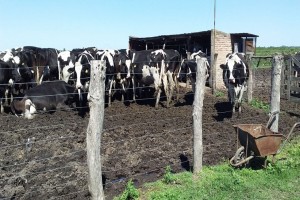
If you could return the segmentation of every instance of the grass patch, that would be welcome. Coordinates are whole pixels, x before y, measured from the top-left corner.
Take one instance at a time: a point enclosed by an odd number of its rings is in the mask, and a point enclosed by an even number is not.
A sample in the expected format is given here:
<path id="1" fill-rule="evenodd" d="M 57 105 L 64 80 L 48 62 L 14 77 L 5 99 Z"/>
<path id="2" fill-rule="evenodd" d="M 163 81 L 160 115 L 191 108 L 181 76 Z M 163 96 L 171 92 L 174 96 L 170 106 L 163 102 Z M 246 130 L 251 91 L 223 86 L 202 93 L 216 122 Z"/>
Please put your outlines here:
<path id="1" fill-rule="evenodd" d="M 121 195 L 121 196 L 115 198 L 115 200 L 134 200 L 138 199 L 139 195 L 139 192 L 135 187 L 132 181 L 133 180 L 129 180 L 129 182 L 128 182 L 124 191 Z"/>
<path id="2" fill-rule="evenodd" d="M 216 91 L 215 94 L 216 97 L 224 97 L 226 95 L 221 91 Z"/>
<path id="3" fill-rule="evenodd" d="M 266 112 L 269 112 L 270 110 L 270 104 L 264 102 L 258 99 L 254 98 L 250 103 L 250 107 L 251 106 L 257 109 L 261 109 Z"/>
<path id="4" fill-rule="evenodd" d="M 270 46 L 272 47 L 256 47 L 256 51 L 255 55 L 258 56 L 273 56 L 278 53 L 284 55 L 292 55 L 296 53 L 296 52 L 300 52 L 300 47 L 292 47 L 286 46 L 274 47 Z M 270 68 L 272 65 L 272 59 L 270 58 L 262 59 L 264 58 L 260 59 L 254 58 L 256 59 L 252 59 L 251 66 L 255 68 Z"/>
<path id="5" fill-rule="evenodd" d="M 192 199 L 199 200 L 210 200 L 255 199 L 265 199 L 269 200 L 278 199 L 288 199 L 294 200 L 299 199 L 300 193 L 300 138 L 298 137 L 286 145 L 282 152 L 276 156 L 276 160 L 274 164 L 268 164 L 267 169 L 256 170 L 244 168 L 242 169 L 236 169 L 232 167 L 227 163 L 216 166 L 204 167 L 202 172 L 198 175 L 194 175 L 189 172 L 185 172 L 171 175 L 176 179 L 176 181 L 165 183 L 164 179 L 153 183 L 146 184 L 143 188 L 139 189 L 140 193 L 139 199 L 160 200 L 188 200 Z"/>

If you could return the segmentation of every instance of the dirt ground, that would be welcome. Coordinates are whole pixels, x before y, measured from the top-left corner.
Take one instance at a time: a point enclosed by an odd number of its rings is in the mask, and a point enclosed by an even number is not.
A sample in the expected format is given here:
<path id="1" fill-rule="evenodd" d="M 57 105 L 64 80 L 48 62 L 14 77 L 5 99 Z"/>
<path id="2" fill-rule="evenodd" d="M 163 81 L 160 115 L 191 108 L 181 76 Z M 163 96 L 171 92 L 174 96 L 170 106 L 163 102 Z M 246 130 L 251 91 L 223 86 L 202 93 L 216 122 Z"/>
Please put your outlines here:
<path id="1" fill-rule="evenodd" d="M 74 111 L 58 111 L 52 114 L 42 114 L 32 120 L 27 120 L 8 114 L 1 115 L 0 120 L 0 199 L 89 199 L 87 182 L 86 145 L 86 132 L 89 116 L 82 118 Z M 186 170 L 191 170 L 192 160 L 193 137 L 192 132 L 193 127 L 192 114 L 193 107 L 191 95 L 182 94 L 180 102 L 170 108 L 166 108 L 161 105 L 159 109 L 155 109 L 150 101 L 130 104 L 126 106 L 116 99 L 110 108 L 105 108 L 104 130 L 102 134 L 101 154 L 102 158 L 102 169 L 106 199 L 111 199 L 122 192 L 128 180 L 132 179 L 137 187 L 146 182 L 150 182 L 162 178 L 166 166 L 170 165 L 174 172 L 180 172 Z M 239 116 L 230 112 L 229 105 L 226 101 L 226 97 L 213 97 L 208 90 L 204 98 L 203 118 L 203 142 L 204 146 L 203 159 L 203 165 L 214 165 L 229 159 L 234 155 L 237 146 L 236 135 L 233 124 L 241 124 L 260 123 L 265 124 L 268 120 L 268 115 L 262 111 L 243 104 L 242 112 Z M 299 121 L 300 113 L 297 104 L 281 100 L 281 110 L 279 128 L 280 133 L 287 134 L 294 123 Z M 256 85 L 254 89 L 254 97 L 268 101 L 270 97 L 270 70 L 262 70 L 255 73 Z"/>

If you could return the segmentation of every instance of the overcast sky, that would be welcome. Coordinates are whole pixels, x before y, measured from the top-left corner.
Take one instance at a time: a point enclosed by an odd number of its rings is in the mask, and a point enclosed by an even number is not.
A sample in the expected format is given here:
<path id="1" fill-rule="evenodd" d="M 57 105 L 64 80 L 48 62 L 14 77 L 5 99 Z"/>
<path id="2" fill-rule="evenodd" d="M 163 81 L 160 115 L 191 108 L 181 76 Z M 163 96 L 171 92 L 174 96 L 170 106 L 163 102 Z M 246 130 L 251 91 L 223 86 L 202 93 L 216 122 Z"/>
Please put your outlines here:
<path id="1" fill-rule="evenodd" d="M 100 49 L 115 49 L 128 48 L 128 42 L 129 36 L 143 37 L 194 32 L 210 30 L 213 28 L 214 14 L 214 0 L 110 0 L 0 0 L 1 11 L 0 16 L 0 50 L 4 50 L 27 45 L 42 47 L 52 47 L 60 50 L 94 46 Z M 216 29 L 229 33 L 252 33 L 258 35 L 257 46 L 300 46 L 300 17 L 299 13 L 300 7 L 300 0 L 216 0 Z"/>

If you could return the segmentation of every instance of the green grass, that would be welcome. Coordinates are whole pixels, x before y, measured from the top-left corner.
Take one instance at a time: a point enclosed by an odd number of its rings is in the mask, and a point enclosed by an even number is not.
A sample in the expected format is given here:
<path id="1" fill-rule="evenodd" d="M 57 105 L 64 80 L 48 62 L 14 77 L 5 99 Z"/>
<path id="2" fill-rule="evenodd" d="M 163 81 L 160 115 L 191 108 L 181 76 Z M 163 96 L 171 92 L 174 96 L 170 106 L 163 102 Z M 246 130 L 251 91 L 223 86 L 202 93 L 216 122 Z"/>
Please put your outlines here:
<path id="1" fill-rule="evenodd" d="M 296 52 L 300 52 L 300 47 L 294 47 L 283 46 L 279 47 L 256 47 L 256 51 L 255 55 L 258 56 L 272 56 L 279 53 L 280 54 L 286 55 L 295 54 Z M 251 66 L 255 68 L 270 68 L 272 65 L 272 59 L 270 58 L 265 58 L 267 59 L 261 58 L 262 59 L 254 58 L 252 60 Z"/>
<path id="2" fill-rule="evenodd" d="M 221 91 L 216 91 L 215 96 L 218 97 L 224 97 L 226 95 Z"/>
<path id="3" fill-rule="evenodd" d="M 295 54 L 296 52 L 300 52 L 300 47 L 294 47 L 283 46 L 279 47 L 256 47 L 256 56 L 272 56 L 276 54 L 276 53 L 285 54 Z"/>
<path id="4" fill-rule="evenodd" d="M 270 110 L 270 104 L 264 102 L 258 99 L 254 98 L 250 103 L 250 106 L 255 107 L 253 108 L 261 109 L 265 111 L 267 114 Z"/>
<path id="5" fill-rule="evenodd" d="M 253 199 L 264 199 L 268 200 L 281 199 L 295 200 L 300 198 L 300 138 L 298 137 L 286 145 L 281 153 L 276 156 L 276 160 L 274 164 L 269 164 L 266 169 L 256 170 L 244 168 L 242 169 L 238 169 L 231 167 L 227 162 L 217 166 L 208 167 L 204 167 L 201 173 L 197 175 L 194 175 L 190 172 L 185 172 L 171 175 L 173 181 L 166 181 L 166 176 L 161 180 L 154 183 L 148 183 L 139 189 L 139 199 L 160 200 L 212 200 Z M 170 169 L 165 172 L 168 174 L 167 180 L 170 180 Z"/>

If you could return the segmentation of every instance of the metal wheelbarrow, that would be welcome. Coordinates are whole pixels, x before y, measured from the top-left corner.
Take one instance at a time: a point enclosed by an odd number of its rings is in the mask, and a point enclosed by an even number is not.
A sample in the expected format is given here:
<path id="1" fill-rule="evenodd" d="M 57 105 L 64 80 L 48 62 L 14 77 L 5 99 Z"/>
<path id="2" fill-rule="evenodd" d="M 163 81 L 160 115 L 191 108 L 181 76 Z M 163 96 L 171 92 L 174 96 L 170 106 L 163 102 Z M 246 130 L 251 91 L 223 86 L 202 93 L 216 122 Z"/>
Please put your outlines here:
<path id="1" fill-rule="evenodd" d="M 280 152 L 285 144 L 288 140 L 294 129 L 300 122 L 295 123 L 286 137 L 281 134 L 272 131 L 268 128 L 274 117 L 274 115 L 279 112 L 271 113 L 270 118 L 266 126 L 259 124 L 242 124 L 234 125 L 237 135 L 237 150 L 234 156 L 230 160 L 230 164 L 235 167 L 241 167 L 249 163 L 250 160 L 256 157 L 262 157 L 267 158 L 265 157 L 272 155 L 274 160 L 274 156 Z M 238 141 L 241 145 L 238 149 Z M 264 166 L 266 166 L 266 160 L 265 158 L 265 162 Z"/>

